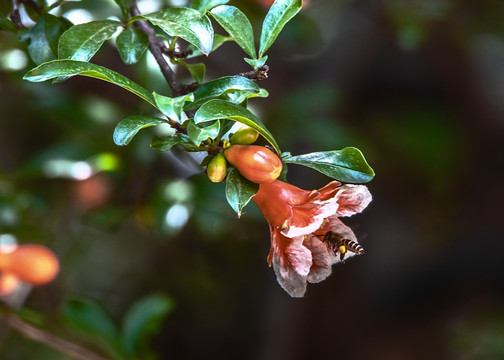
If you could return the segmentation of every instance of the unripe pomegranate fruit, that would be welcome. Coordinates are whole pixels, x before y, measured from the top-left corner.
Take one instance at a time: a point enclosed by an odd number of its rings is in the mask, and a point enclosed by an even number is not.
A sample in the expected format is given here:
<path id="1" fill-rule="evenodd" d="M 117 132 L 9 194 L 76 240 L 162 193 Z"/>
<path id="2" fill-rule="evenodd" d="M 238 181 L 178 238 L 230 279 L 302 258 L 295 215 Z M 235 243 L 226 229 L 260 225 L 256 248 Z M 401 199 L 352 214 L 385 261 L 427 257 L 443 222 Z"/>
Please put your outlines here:
<path id="1" fill-rule="evenodd" d="M 259 132 L 254 129 L 250 127 L 246 126 L 241 128 L 230 137 L 229 142 L 232 144 L 245 145 L 249 145 L 255 142 L 259 136 Z"/>
<path id="2" fill-rule="evenodd" d="M 6 273 L 10 273 L 16 276 L 21 280 L 36 285 L 40 285 L 52 281 L 59 271 L 59 263 L 57 258 L 50 250 L 43 246 L 29 244 L 31 245 L 22 245 L 16 248 L 13 252 L 5 253 L 0 253 L 0 270 Z"/>
<path id="3" fill-rule="evenodd" d="M 212 182 L 218 183 L 225 179 L 227 172 L 227 163 L 225 158 L 222 154 L 218 154 L 212 159 L 207 167 L 207 174 L 209 178 Z"/>
<path id="4" fill-rule="evenodd" d="M 271 182 L 278 178 L 282 170 L 282 163 L 279 157 L 270 150 L 262 146 L 248 145 L 232 145 L 223 152 L 228 162 L 235 166 L 242 176 L 255 183 L 266 183 Z"/>

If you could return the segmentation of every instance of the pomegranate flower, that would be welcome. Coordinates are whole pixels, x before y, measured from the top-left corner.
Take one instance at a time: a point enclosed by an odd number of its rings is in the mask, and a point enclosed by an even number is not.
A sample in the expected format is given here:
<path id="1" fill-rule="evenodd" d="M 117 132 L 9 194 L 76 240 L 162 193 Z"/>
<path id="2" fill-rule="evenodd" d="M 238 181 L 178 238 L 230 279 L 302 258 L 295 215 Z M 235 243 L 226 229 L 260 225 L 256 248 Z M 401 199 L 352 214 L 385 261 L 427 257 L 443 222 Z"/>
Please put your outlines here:
<path id="1" fill-rule="evenodd" d="M 337 181 L 333 181 L 318 190 L 308 191 L 278 180 L 272 182 L 260 184 L 259 190 L 253 199 L 265 217 L 270 227 L 271 237 L 271 246 L 268 258 L 269 265 L 273 267 L 280 285 L 293 297 L 302 297 L 306 290 L 306 282 L 315 283 L 320 282 L 330 275 L 332 264 L 340 262 L 356 253 L 360 247 L 352 230 L 341 222 L 338 217 L 349 216 L 360 212 L 368 205 L 372 198 L 366 186 L 349 184 L 343 185 Z M 353 246 L 353 251 L 345 252 Z M 341 239 L 343 243 L 332 239 Z"/>

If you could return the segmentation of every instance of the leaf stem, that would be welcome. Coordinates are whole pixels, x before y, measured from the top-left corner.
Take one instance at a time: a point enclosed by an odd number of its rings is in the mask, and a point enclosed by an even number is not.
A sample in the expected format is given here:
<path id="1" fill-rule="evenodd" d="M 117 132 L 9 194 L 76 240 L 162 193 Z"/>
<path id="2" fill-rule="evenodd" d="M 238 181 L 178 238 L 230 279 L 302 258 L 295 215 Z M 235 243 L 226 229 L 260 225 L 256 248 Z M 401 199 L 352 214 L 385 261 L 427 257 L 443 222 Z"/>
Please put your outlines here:
<path id="1" fill-rule="evenodd" d="M 37 328 L 29 324 L 13 314 L 8 314 L 4 319 L 6 324 L 11 328 L 21 333 L 31 339 L 46 345 L 76 359 L 83 360 L 106 360 L 106 359 L 90 351 L 50 333 Z"/>

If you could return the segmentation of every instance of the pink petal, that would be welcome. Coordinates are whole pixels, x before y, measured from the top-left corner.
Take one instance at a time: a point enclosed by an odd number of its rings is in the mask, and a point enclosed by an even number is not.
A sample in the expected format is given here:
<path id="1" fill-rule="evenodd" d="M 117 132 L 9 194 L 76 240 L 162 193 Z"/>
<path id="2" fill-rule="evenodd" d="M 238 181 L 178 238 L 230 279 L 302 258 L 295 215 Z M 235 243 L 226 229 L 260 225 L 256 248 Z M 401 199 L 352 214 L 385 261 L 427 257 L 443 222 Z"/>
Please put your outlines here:
<path id="1" fill-rule="evenodd" d="M 322 281 L 330 275 L 332 271 L 332 264 L 337 261 L 337 259 L 333 251 L 326 246 L 318 237 L 313 236 L 304 242 L 304 245 L 311 251 L 312 255 L 312 265 L 309 273 L 307 277 L 307 281 L 311 283 L 316 283 Z"/>
<path id="2" fill-rule="evenodd" d="M 295 271 L 291 268 L 286 267 L 282 264 L 279 263 L 279 258 L 273 255 L 273 266 L 278 282 L 285 291 L 292 297 L 303 297 L 306 290 L 306 277 L 300 275 Z"/>
<path id="3" fill-rule="evenodd" d="M 287 228 L 282 230 L 283 235 L 290 238 L 310 234 L 318 229 L 323 223 L 324 219 L 336 213 L 339 206 L 336 202 L 336 199 L 332 199 L 322 204 L 315 204 L 311 202 L 301 205 L 292 208 L 292 215 L 287 224 Z"/>
<path id="4" fill-rule="evenodd" d="M 371 201 L 372 197 L 369 191 L 366 186 L 362 185 L 356 185 L 349 184 L 341 186 L 341 187 L 337 197 L 337 201 L 339 205 L 339 207 L 335 213 L 339 216 L 350 216 L 354 214 L 359 213 L 364 210 Z"/>
<path id="5" fill-rule="evenodd" d="M 309 272 L 312 265 L 312 255 L 309 249 L 306 248 L 303 244 L 303 237 L 298 237 L 293 239 L 295 240 L 285 249 L 285 255 L 287 259 L 288 266 L 294 269 L 299 275 L 304 276 L 308 275 Z"/>
<path id="6" fill-rule="evenodd" d="M 309 272 L 312 264 L 312 257 L 311 253 L 303 244 L 303 238 L 301 237 L 291 239 L 284 237 L 276 228 L 271 228 L 272 232 L 272 247 L 268 259 L 272 264 L 279 283 L 292 297 L 302 297 L 306 289 L 306 276 Z"/>

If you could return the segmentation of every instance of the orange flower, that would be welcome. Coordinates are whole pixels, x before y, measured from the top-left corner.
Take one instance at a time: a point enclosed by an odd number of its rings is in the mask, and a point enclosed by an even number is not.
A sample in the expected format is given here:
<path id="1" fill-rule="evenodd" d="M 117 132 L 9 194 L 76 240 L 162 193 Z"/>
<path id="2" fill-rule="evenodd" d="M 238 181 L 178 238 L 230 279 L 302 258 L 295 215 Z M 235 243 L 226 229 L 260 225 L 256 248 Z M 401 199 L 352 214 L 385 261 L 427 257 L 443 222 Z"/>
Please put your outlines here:
<path id="1" fill-rule="evenodd" d="M 341 222 L 337 217 L 344 216 L 350 216 L 363 210 L 371 200 L 371 195 L 366 187 L 362 185 L 343 185 L 337 181 L 332 181 L 319 190 L 308 191 L 278 180 L 272 182 L 260 184 L 259 190 L 253 199 L 269 223 L 271 235 L 271 246 L 268 258 L 269 265 L 273 267 L 280 285 L 293 297 L 302 297 L 306 290 L 306 282 L 315 283 L 323 280 L 331 274 L 331 265 L 342 261 L 343 255 L 349 257 L 355 254 L 351 252 L 341 254 L 340 249 L 324 239 L 327 233 L 331 231 L 337 238 L 346 239 L 357 244 L 357 240 L 352 230 Z"/>

